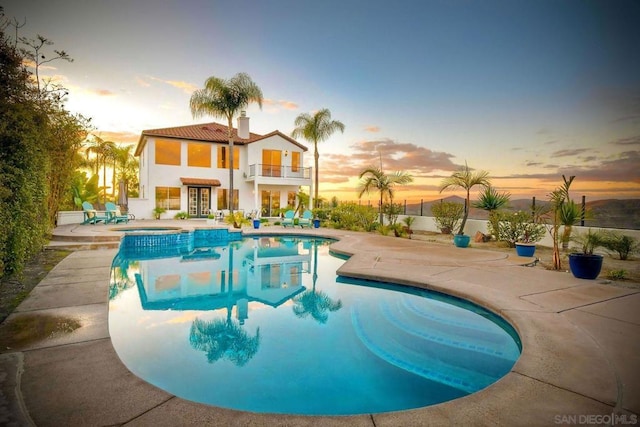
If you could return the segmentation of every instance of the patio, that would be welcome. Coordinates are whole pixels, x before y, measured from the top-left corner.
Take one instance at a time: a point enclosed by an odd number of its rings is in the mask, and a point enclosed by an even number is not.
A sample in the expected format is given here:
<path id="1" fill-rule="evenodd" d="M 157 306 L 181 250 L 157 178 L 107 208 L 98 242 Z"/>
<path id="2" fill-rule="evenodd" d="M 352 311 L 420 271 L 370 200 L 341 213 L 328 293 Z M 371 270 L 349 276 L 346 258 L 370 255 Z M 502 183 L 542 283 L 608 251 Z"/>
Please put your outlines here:
<path id="1" fill-rule="evenodd" d="M 522 340 L 523 353 L 511 372 L 493 385 L 477 393 L 445 403 L 409 411 L 341 417 L 312 417 L 247 413 L 198 404 L 172 396 L 132 375 L 118 358 L 109 339 L 107 297 L 111 262 L 121 233 L 103 225 L 68 225 L 57 228 L 53 245 L 74 246 L 77 250 L 56 266 L 0 328 L 0 338 L 3 343 L 0 356 L 1 378 L 0 420 L 9 425 L 68 426 L 105 425 L 272 425 L 305 426 L 492 425 L 616 424 L 637 420 L 640 406 L 640 290 L 572 278 L 571 274 L 523 266 L 523 260 L 498 252 L 369 234 L 327 229 L 295 229 L 296 234 L 311 234 L 340 239 L 331 249 L 351 256 L 338 273 L 352 277 L 389 281 L 440 291 L 476 302 L 503 316 L 516 328 Z M 81 326 L 69 333 L 57 334 L 42 340 L 26 340 L 16 347 L 10 333 L 12 325 L 21 320 L 46 315 L 56 319 L 75 319 Z M 153 225 L 190 227 L 205 225 L 189 221 L 153 221 Z M 270 234 L 292 232 L 277 225 L 246 232 Z"/>

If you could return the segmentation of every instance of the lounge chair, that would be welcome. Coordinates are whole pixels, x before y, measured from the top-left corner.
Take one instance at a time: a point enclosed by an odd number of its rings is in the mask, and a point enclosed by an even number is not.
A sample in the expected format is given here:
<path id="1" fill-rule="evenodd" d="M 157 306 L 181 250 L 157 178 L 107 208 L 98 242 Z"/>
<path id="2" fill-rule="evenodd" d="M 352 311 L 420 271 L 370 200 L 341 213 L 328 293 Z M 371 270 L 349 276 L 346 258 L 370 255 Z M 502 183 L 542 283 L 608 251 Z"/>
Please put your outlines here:
<path id="1" fill-rule="evenodd" d="M 298 225 L 302 228 L 306 227 L 311 228 L 312 226 L 313 215 L 311 211 L 309 210 L 305 210 L 304 214 L 299 219 Z"/>
<path id="2" fill-rule="evenodd" d="M 295 212 L 292 210 L 288 210 L 285 214 L 282 222 L 282 226 L 286 228 L 287 227 L 293 227 L 294 225 L 294 218 Z"/>
<path id="3" fill-rule="evenodd" d="M 129 215 L 122 214 L 120 208 L 112 202 L 106 202 L 105 205 L 106 211 L 108 218 L 107 222 L 117 223 L 122 222 L 128 223 L 129 219 Z"/>
<path id="4" fill-rule="evenodd" d="M 82 224 L 96 224 L 99 222 L 104 222 L 105 224 L 109 221 L 109 217 L 106 215 L 99 215 L 91 203 L 85 201 L 82 203 L 84 214 L 84 220 Z"/>

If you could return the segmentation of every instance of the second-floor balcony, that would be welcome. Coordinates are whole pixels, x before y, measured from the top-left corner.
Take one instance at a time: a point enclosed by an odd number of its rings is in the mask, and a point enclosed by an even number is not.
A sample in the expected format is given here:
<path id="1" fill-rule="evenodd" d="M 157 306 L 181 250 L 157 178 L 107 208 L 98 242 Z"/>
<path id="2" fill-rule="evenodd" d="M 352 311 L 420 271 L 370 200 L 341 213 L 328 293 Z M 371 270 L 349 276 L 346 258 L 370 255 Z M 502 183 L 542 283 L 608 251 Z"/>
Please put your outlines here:
<path id="1" fill-rule="evenodd" d="M 253 164 L 249 166 L 249 170 L 246 179 L 249 180 L 254 180 L 262 178 L 266 178 L 272 181 L 272 178 L 281 179 L 283 184 L 284 183 L 298 184 L 301 180 L 305 181 L 306 180 L 310 181 L 312 168 L 310 167 L 284 166 L 280 165 L 260 164 Z"/>

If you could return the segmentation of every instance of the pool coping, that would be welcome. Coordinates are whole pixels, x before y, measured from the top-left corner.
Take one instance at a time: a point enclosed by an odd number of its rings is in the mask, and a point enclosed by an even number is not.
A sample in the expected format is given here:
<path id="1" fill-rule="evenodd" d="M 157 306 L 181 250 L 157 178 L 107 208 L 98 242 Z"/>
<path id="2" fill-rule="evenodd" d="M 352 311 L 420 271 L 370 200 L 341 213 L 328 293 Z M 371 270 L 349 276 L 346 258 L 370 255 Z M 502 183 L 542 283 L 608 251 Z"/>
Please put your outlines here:
<path id="1" fill-rule="evenodd" d="M 463 398 L 423 408 L 396 412 L 349 416 L 323 417 L 251 413 L 214 407 L 182 400 L 152 386 L 130 373 L 117 357 L 109 339 L 106 292 L 114 249 L 75 252 L 53 269 L 23 303 L 0 327 L 0 332 L 12 318 L 42 313 L 64 314 L 89 319 L 90 327 L 66 337 L 17 349 L 2 349 L 0 363 L 9 380 L 3 381 L 3 391 L 8 387 L 16 398 L 7 406 L 16 414 L 39 425 L 78 425 L 111 424 L 133 425 L 160 424 L 263 425 L 360 425 L 367 426 L 479 424 L 544 425 L 594 420 L 607 421 L 604 417 L 637 415 L 640 408 L 640 317 L 636 308 L 640 306 L 640 290 L 576 279 L 568 273 L 547 271 L 537 267 L 524 267 L 506 254 L 472 248 L 463 249 L 435 243 L 327 229 L 295 230 L 294 234 L 316 235 L 336 239 L 331 250 L 351 256 L 338 273 L 349 277 L 394 282 L 433 290 L 469 300 L 491 310 L 511 323 L 522 339 L 523 353 L 508 375 L 485 389 Z M 258 230 L 244 229 L 245 234 L 293 234 L 290 228 L 266 227 Z M 89 236 L 109 234 L 105 226 L 83 226 Z M 115 402 L 113 407 L 105 408 L 100 401 Z M 80 270 L 86 279 L 76 279 Z"/>

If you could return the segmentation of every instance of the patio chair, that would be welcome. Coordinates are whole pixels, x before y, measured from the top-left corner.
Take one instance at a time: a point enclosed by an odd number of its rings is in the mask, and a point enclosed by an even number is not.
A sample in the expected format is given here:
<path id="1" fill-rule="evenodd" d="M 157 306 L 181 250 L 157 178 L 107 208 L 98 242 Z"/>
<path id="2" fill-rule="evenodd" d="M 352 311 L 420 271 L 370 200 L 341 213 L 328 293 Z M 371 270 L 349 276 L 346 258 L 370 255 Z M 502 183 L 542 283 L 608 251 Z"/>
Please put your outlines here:
<path id="1" fill-rule="evenodd" d="M 84 220 L 82 224 L 96 224 L 100 222 L 104 222 L 105 224 L 109 221 L 109 217 L 105 215 L 99 215 L 91 203 L 84 201 L 82 205 L 84 213 Z"/>
<path id="2" fill-rule="evenodd" d="M 106 202 L 105 205 L 106 211 L 108 218 L 107 222 L 117 223 L 121 222 L 128 223 L 129 219 L 129 215 L 122 214 L 120 208 L 112 202 Z"/>
<path id="3" fill-rule="evenodd" d="M 302 216 L 299 220 L 298 225 L 302 228 L 306 227 L 310 228 L 312 227 L 312 223 L 313 215 L 311 211 L 306 209 Z"/>
<path id="4" fill-rule="evenodd" d="M 294 225 L 294 218 L 295 212 L 292 210 L 288 210 L 285 214 L 282 222 L 282 226 L 286 228 L 287 227 L 293 227 Z"/>

